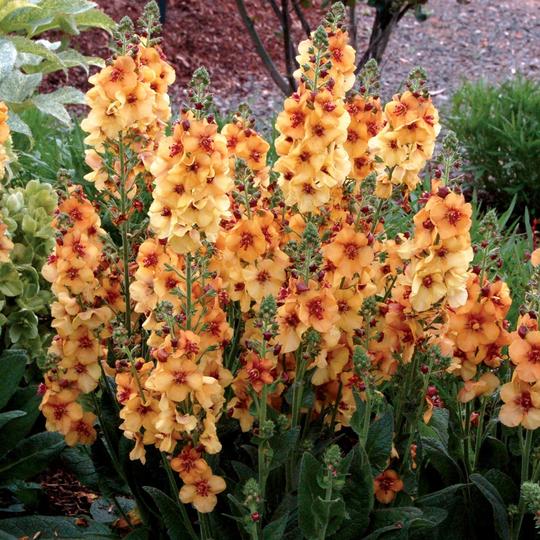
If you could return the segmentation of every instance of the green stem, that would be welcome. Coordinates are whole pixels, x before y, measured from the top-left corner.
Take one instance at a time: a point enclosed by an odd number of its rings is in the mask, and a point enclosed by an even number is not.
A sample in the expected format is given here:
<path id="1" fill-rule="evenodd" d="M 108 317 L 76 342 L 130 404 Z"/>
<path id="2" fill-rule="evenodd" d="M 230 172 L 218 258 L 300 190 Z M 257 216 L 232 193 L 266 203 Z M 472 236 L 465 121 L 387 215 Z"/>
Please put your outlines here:
<path id="1" fill-rule="evenodd" d="M 487 398 L 482 398 L 482 403 L 479 415 L 475 442 L 475 446 L 472 467 L 472 471 L 475 471 L 477 466 L 482 443 L 484 438 L 483 427 L 484 429 L 484 420 L 487 403 Z"/>
<path id="2" fill-rule="evenodd" d="M 178 489 L 174 475 L 169 462 L 164 452 L 161 452 L 161 457 L 164 469 L 165 469 L 170 487 L 171 495 L 178 507 L 188 534 L 194 540 L 200 540 L 194 529 L 185 507 L 181 501 L 179 500 Z"/>
<path id="3" fill-rule="evenodd" d="M 521 484 L 520 488 L 522 487 L 523 483 L 529 481 L 529 465 L 532 446 L 533 430 L 526 430 L 525 440 L 523 440 L 522 431 L 519 431 L 522 451 L 521 474 Z M 521 494 L 518 510 L 519 510 L 517 525 L 514 530 L 514 539 L 518 540 L 519 538 L 522 525 L 526 509 L 525 506 L 525 502 Z"/>
<path id="4" fill-rule="evenodd" d="M 330 505 L 328 503 L 332 499 L 332 481 L 329 477 L 328 484 L 325 491 L 325 500 L 327 502 L 324 506 L 324 522 L 322 528 L 321 526 L 320 534 L 318 537 L 319 540 L 326 540 L 326 533 L 328 526 Z"/>
<path id="5" fill-rule="evenodd" d="M 471 403 L 470 401 L 466 403 L 465 412 L 465 428 L 464 451 L 464 461 L 466 469 L 467 477 L 468 478 L 472 472 L 471 467 L 470 453 L 471 427 L 470 416 L 471 418 Z"/>
<path id="6" fill-rule="evenodd" d="M 265 500 L 265 494 L 267 475 L 266 450 L 267 441 L 265 440 L 260 440 L 258 447 L 258 454 L 259 484 L 263 501 Z M 263 387 L 260 401 L 259 412 L 259 430 L 261 429 L 266 421 L 267 413 L 267 396 L 268 388 L 266 384 Z"/>
<path id="7" fill-rule="evenodd" d="M 333 434 L 334 432 L 335 423 L 338 409 L 339 409 L 339 404 L 341 400 L 342 394 L 343 383 L 340 381 L 336 398 L 336 400 L 333 407 L 332 412 L 330 427 L 330 434 Z"/>
<path id="8" fill-rule="evenodd" d="M 296 357 L 297 366 L 296 375 L 294 383 L 291 428 L 295 428 L 299 423 L 300 414 L 303 397 L 305 368 L 306 370 L 306 363 L 303 357 L 303 348 L 301 345 L 297 352 L 297 359 Z"/>
<path id="9" fill-rule="evenodd" d="M 201 540 L 208 540 L 212 538 L 211 526 L 210 525 L 207 514 L 198 512 L 198 514 L 201 536 Z"/>
<path id="10" fill-rule="evenodd" d="M 185 260 L 186 268 L 185 278 L 186 282 L 186 326 L 187 330 L 191 330 L 192 304 L 192 258 L 191 253 L 188 253 Z"/>
<path id="11" fill-rule="evenodd" d="M 301 405 L 303 400 L 304 380 L 306 365 L 306 363 L 303 357 L 303 347 L 301 344 L 296 353 L 296 374 L 293 389 L 293 395 L 291 421 L 291 429 L 295 429 L 299 424 Z M 291 452 L 286 470 L 287 484 L 287 491 L 289 491 L 292 486 L 294 464 L 299 446 L 299 440 L 298 438 Z"/>
<path id="12" fill-rule="evenodd" d="M 120 177 L 120 197 L 121 213 L 124 220 L 121 225 L 122 251 L 122 257 L 124 277 L 124 295 L 126 307 L 125 316 L 125 326 L 129 337 L 131 337 L 132 330 L 131 327 L 131 312 L 129 268 L 130 245 L 129 240 L 129 220 L 127 219 L 128 201 L 126 190 L 126 185 L 127 175 L 124 150 L 124 146 L 122 137 L 120 134 L 119 143 Z"/>

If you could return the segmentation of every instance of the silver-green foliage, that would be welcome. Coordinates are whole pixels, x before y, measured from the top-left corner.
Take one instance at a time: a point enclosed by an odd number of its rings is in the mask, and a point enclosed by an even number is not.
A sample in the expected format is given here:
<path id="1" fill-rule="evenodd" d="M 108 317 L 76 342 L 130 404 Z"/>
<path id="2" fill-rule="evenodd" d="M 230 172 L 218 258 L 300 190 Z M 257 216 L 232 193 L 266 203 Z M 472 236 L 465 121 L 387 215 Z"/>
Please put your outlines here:
<path id="1" fill-rule="evenodd" d="M 30 137 L 33 135 L 27 124 L 20 118 L 20 112 L 34 106 L 44 113 L 52 116 L 64 124 L 69 124 L 70 119 L 65 107 L 69 104 L 84 104 L 84 95 L 78 90 L 68 85 L 46 94 L 39 94 L 38 89 L 44 76 L 50 73 L 79 66 L 87 70 L 90 65 L 103 66 L 103 59 L 85 56 L 69 46 L 69 38 L 91 28 L 98 28 L 110 31 L 115 23 L 104 13 L 96 8 L 96 3 L 85 0 L 0 0 L 0 100 L 6 102 L 10 109 L 9 123 L 12 131 L 20 132 Z M 60 32 L 61 36 L 57 42 L 47 39 L 42 35 L 49 31 Z"/>

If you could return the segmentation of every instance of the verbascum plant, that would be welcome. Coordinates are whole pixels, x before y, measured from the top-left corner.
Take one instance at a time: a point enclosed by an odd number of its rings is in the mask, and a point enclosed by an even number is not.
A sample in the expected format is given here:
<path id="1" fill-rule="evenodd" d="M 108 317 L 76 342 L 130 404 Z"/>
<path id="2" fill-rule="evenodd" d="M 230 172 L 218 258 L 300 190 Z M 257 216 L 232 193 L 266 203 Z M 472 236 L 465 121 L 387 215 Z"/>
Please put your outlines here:
<path id="1" fill-rule="evenodd" d="M 359 75 L 359 88 L 354 91 L 354 54 L 342 24 L 344 6 L 338 2 L 311 38 L 299 47 L 298 91 L 286 100 L 277 120 L 276 162 L 271 164 L 271 145 L 258 133 L 248 110 L 243 106 L 220 130 L 208 88 L 208 72 L 196 70 L 179 116 L 170 126 L 167 90 L 174 77 L 156 42 L 156 6 L 148 8 L 137 31 L 125 20 L 116 38 L 120 47 L 104 69 L 92 77 L 86 130 L 96 198 L 93 202 L 73 182 L 60 200 L 54 223 L 56 246 L 43 271 L 56 297 L 52 310 L 56 335 L 50 348 L 41 408 L 49 429 L 63 433 L 68 444 L 94 444 L 93 456 L 133 498 L 144 527 L 177 538 L 235 537 L 242 533 L 254 539 L 282 537 L 286 528 L 295 539 L 357 538 L 387 531 L 388 503 L 393 521 L 427 535 L 451 517 L 445 509 L 435 517 L 429 501 L 433 468 L 441 471 L 438 496 L 450 498 L 446 478 L 458 478 L 453 501 L 467 508 L 474 488 L 496 500 L 481 473 L 482 445 L 490 442 L 497 413 L 505 426 L 537 428 L 536 305 L 527 307 L 514 334 L 506 319 L 511 300 L 491 240 L 471 245 L 472 206 L 460 191 L 456 141 L 450 134 L 443 142 L 442 161 L 430 176 L 423 172 L 433 152 L 440 127 L 424 75 L 414 70 L 404 91 L 382 106 L 373 63 Z M 508 345 L 515 378 L 501 387 L 502 408 L 497 412 L 497 389 L 508 371 L 504 348 Z M 540 468 L 536 457 L 532 467 L 523 465 L 521 481 L 536 481 Z M 517 531 L 529 506 L 524 497 L 514 520 Z M 526 433 L 522 447 L 531 456 L 532 439 Z M 4 241 L 3 257 L 15 250 Z M 423 174 L 426 193 L 416 189 Z"/>

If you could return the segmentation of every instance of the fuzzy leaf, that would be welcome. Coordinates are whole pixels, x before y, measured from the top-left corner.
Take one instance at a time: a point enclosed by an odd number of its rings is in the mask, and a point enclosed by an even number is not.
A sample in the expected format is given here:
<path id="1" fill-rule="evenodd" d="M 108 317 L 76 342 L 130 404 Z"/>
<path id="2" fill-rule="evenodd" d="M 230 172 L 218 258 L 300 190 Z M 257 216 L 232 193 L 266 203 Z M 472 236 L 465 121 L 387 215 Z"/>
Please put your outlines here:
<path id="1" fill-rule="evenodd" d="M 394 426 L 393 413 L 390 407 L 382 416 L 373 422 L 370 426 L 365 449 L 371 465 L 374 476 L 378 474 L 385 469 L 391 454 Z"/>
<path id="2" fill-rule="evenodd" d="M 2 39 L 0 42 L 0 82 L 12 71 L 15 65 L 15 61 L 17 57 L 17 51 L 14 45 L 9 41 Z"/>
<path id="3" fill-rule="evenodd" d="M 494 524 L 495 529 L 501 540 L 508 540 L 510 537 L 510 531 L 506 506 L 497 489 L 485 478 L 481 475 L 476 473 L 470 474 L 470 479 L 488 501 L 491 505 L 493 510 Z"/>
<path id="4" fill-rule="evenodd" d="M 158 508 L 159 511 L 167 530 L 170 539 L 173 540 L 183 538 L 189 538 L 189 534 L 185 527 L 180 513 L 178 508 L 178 504 L 168 496 L 158 489 L 150 486 L 145 486 L 143 489 L 150 495 Z"/>
<path id="5" fill-rule="evenodd" d="M 2 376 L 0 379 L 0 409 L 3 409 L 15 392 L 16 392 L 18 385 L 24 374 L 27 360 L 27 356 L 25 352 L 21 350 L 6 350 L 0 357 L 0 365 L 5 366 L 9 366 L 9 369 L 4 369 Z"/>
<path id="6" fill-rule="evenodd" d="M 0 520 L 0 530 L 19 538 L 22 537 L 32 537 L 46 539 L 58 538 L 62 539 L 89 539 L 96 540 L 118 538 L 110 533 L 108 527 L 85 518 L 85 526 L 77 525 L 75 517 L 46 516 L 25 516 Z"/>
<path id="7" fill-rule="evenodd" d="M 66 446 L 62 436 L 57 433 L 42 432 L 32 436 L 18 444 L 16 448 L 4 457 L 0 462 L 0 478 L 4 480 L 13 478 L 26 479 L 31 477 L 42 471 L 62 450 Z"/>
<path id="8" fill-rule="evenodd" d="M 38 73 L 26 75 L 18 70 L 13 70 L 9 77 L 0 82 L 0 95 L 5 102 L 12 103 L 22 103 L 25 101 L 35 92 L 42 80 L 42 75 Z"/>

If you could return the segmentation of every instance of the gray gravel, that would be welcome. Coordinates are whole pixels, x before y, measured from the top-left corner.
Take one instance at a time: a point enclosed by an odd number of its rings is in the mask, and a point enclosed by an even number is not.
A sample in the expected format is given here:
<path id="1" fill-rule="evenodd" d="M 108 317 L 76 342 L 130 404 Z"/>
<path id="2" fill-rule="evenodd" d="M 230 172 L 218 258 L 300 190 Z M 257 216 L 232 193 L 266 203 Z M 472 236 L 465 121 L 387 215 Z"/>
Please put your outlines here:
<path id="1" fill-rule="evenodd" d="M 459 4 L 454 0 L 430 0 L 428 5 L 431 15 L 426 22 L 419 23 L 411 13 L 404 17 L 391 39 L 381 66 L 383 97 L 388 98 L 397 90 L 412 68 L 420 65 L 427 71 L 432 92 L 437 105 L 442 108 L 464 80 L 477 80 L 482 79 L 492 82 L 502 81 L 519 73 L 540 81 L 540 0 L 519 0 L 509 1 L 473 0 L 467 5 Z M 256 78 L 243 87 L 243 96 L 234 95 L 217 97 L 218 105 L 225 110 L 233 108 L 241 101 L 248 101 L 252 107 L 256 116 L 266 122 L 281 109 L 283 97 L 267 78 Z M 366 43 L 371 23 L 372 9 L 361 6 L 359 17 L 359 44 Z"/>

